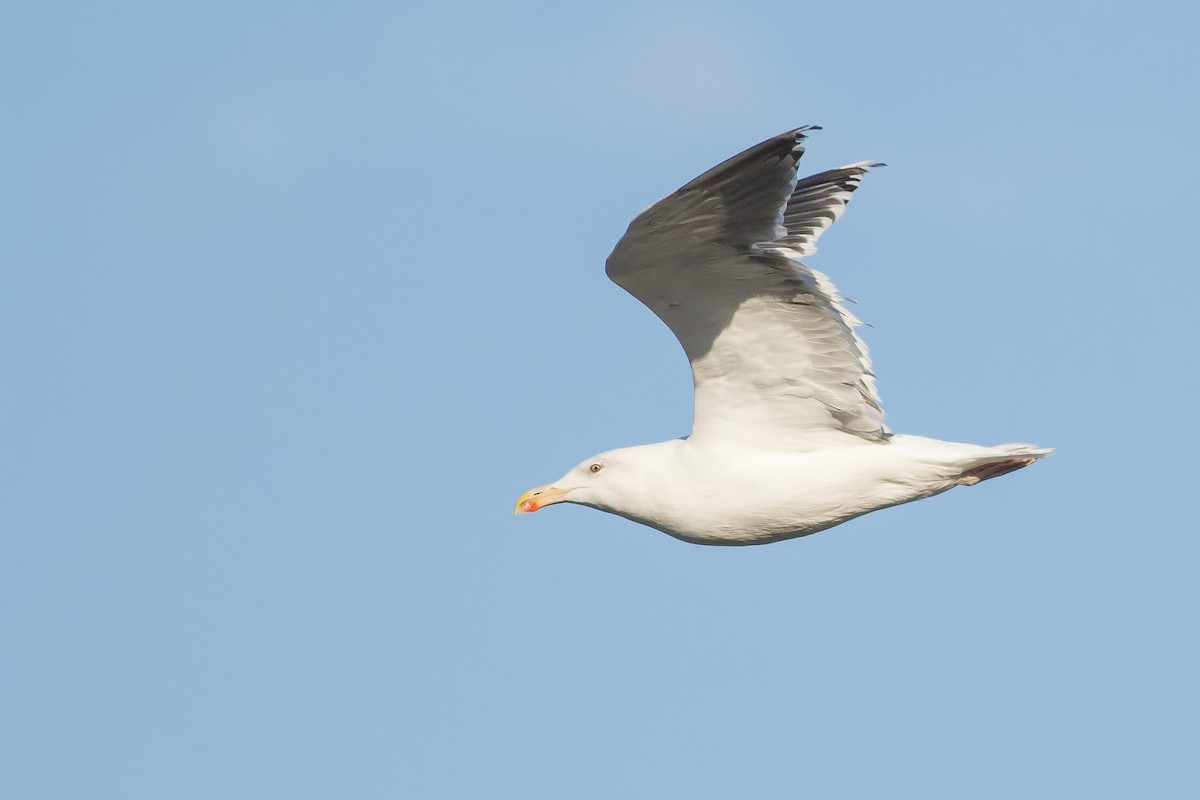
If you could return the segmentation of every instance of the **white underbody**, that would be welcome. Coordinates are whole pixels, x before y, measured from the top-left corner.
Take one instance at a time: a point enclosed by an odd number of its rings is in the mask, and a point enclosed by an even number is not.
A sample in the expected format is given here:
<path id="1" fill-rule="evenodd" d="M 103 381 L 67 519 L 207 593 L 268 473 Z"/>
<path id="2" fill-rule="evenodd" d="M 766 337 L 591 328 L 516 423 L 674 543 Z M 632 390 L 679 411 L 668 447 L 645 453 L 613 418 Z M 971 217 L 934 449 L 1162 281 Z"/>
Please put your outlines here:
<path id="1" fill-rule="evenodd" d="M 1040 457 L 1048 452 L 1028 445 L 981 446 L 941 441 L 916 436 L 896 435 L 882 441 L 868 441 L 841 434 L 839 445 L 802 452 L 752 449 L 725 441 L 709 442 L 681 439 L 633 449 L 649 468 L 640 471 L 637 488 L 626 486 L 619 508 L 600 502 L 584 502 L 652 527 L 687 542 L 712 545 L 742 545 L 763 544 L 811 534 L 872 511 L 938 494 L 958 485 L 966 470 L 1017 455 Z"/>

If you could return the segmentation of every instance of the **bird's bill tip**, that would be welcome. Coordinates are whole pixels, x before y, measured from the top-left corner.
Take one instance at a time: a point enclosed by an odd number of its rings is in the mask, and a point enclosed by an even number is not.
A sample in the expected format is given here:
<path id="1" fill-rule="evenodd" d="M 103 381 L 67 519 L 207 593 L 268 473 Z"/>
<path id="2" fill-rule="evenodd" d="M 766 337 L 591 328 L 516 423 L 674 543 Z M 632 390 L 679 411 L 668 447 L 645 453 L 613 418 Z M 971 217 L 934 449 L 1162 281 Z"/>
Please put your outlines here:
<path id="1" fill-rule="evenodd" d="M 567 491 L 556 488 L 551 485 L 547 485 L 534 488 L 524 493 L 518 498 L 514 507 L 514 514 L 532 513 L 543 507 L 564 501 Z"/>

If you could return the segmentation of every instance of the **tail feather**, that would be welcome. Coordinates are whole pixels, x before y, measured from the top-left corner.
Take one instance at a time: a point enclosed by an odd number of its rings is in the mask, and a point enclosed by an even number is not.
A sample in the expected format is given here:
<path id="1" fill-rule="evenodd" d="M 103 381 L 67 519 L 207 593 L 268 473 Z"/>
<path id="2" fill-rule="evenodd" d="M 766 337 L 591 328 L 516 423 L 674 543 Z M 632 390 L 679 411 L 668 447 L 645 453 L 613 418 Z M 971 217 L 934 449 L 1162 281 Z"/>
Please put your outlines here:
<path id="1" fill-rule="evenodd" d="M 1054 452 L 1054 448 L 1044 448 L 1034 445 L 1026 443 L 1010 443 L 997 446 L 996 449 L 1004 451 L 1006 453 L 1014 455 L 1028 455 L 1039 459 L 1048 456 Z"/>
<path id="2" fill-rule="evenodd" d="M 989 457 L 965 470 L 957 481 L 961 485 L 974 485 L 980 482 L 1004 475 L 1030 465 L 1054 452 L 1052 448 L 1041 448 L 1030 444 L 1013 443 L 998 446 L 994 448 L 1001 453 Z"/>

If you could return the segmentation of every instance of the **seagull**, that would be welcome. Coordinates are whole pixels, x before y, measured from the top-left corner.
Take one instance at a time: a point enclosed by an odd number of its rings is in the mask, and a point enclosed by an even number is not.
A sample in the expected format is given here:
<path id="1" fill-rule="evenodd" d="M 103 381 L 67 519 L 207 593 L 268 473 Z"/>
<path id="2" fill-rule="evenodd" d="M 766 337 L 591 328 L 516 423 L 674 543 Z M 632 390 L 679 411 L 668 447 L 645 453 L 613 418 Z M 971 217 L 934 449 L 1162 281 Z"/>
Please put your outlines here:
<path id="1" fill-rule="evenodd" d="M 605 263 L 607 276 L 654 312 L 677 337 L 690 362 L 694 383 L 694 419 L 690 437 L 612 450 L 584 460 L 555 482 L 526 491 L 517 501 L 514 513 L 525 514 L 557 503 L 575 503 L 615 514 L 691 543 L 703 545 L 758 545 L 809 535 L 870 512 L 975 484 L 1024 468 L 1053 451 L 1027 444 L 983 446 L 891 433 L 886 426 L 867 347 L 855 331 L 860 325 L 829 278 L 800 261 L 815 252 L 818 237 L 838 219 L 866 173 L 882 164 L 863 161 L 798 179 L 797 167 L 808 134 L 820 126 L 803 126 L 768 139 L 707 171 L 635 218 Z"/>

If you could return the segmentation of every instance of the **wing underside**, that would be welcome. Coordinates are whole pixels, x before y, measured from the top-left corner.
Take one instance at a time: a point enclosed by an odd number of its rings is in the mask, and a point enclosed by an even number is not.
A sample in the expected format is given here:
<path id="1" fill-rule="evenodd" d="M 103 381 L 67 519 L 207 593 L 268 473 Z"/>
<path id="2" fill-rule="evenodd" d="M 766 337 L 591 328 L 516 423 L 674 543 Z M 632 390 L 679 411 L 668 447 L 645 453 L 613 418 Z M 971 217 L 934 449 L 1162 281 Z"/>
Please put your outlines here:
<path id="1" fill-rule="evenodd" d="M 816 240 L 841 214 L 863 175 L 876 164 L 861 162 L 797 180 L 797 166 L 809 126 L 774 137 L 711 169 L 636 218 L 609 258 L 605 269 L 611 278 L 654 311 L 675 332 L 691 363 L 696 390 L 693 438 L 720 437 L 798 450 L 850 434 L 865 440 L 882 440 L 888 436 L 867 349 L 854 330 L 861 323 L 847 311 L 834 285 L 799 260 L 815 251 Z"/>

